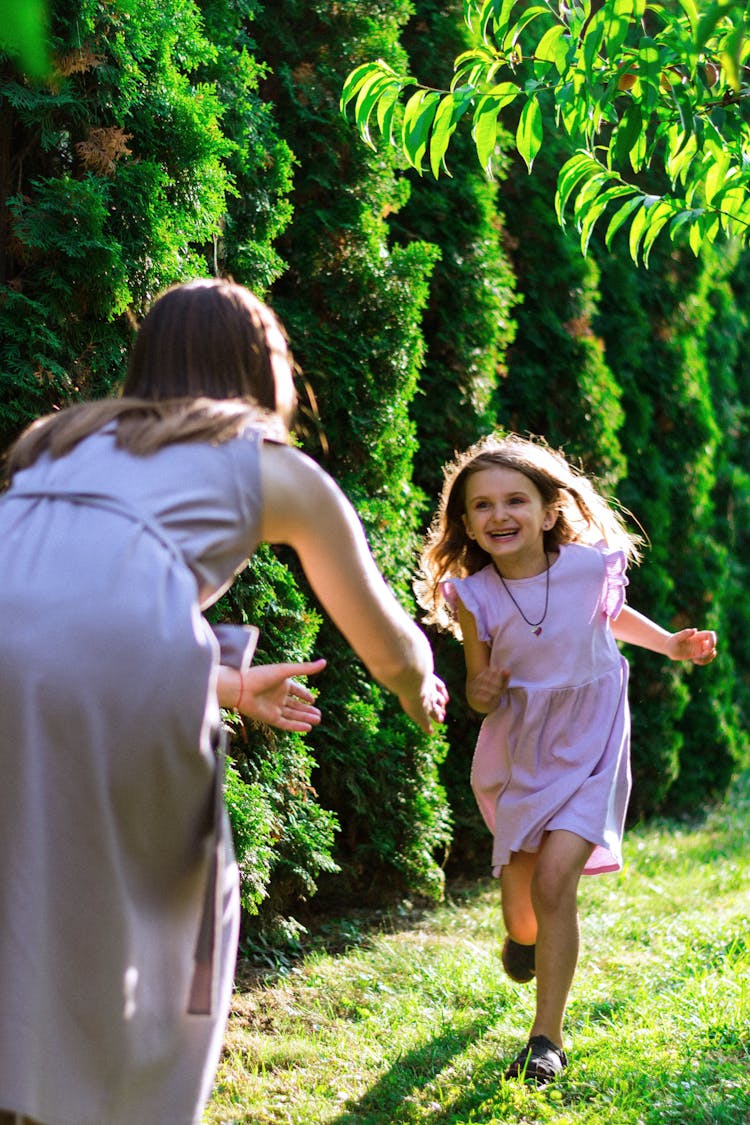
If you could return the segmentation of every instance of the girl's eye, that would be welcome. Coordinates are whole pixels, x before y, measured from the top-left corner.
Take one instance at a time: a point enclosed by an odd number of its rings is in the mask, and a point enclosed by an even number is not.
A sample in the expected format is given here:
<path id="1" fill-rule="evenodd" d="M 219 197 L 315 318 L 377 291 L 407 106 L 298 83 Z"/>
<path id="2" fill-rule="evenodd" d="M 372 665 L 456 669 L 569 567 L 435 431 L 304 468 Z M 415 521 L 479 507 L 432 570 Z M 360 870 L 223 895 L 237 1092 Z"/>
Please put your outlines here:
<path id="1" fill-rule="evenodd" d="M 525 503 L 525 498 L 519 496 L 517 497 L 513 497 L 509 500 L 511 505 L 517 505 Z"/>

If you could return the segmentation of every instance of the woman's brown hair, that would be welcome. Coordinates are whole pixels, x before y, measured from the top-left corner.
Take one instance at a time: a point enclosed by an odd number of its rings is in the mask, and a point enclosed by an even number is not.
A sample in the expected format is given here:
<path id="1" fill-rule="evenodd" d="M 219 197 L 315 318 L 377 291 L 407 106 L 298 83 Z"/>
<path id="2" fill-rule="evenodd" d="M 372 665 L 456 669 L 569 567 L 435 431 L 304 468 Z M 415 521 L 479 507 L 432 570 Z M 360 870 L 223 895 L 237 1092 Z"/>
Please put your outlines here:
<path id="1" fill-rule="evenodd" d="M 272 311 L 245 288 L 225 279 L 206 279 L 173 286 L 159 296 L 142 321 L 132 347 L 122 397 L 76 405 L 38 420 L 21 435 L 8 454 L 5 471 L 9 479 L 19 470 L 29 466 L 45 451 L 56 457 L 69 452 L 80 440 L 116 420 L 118 444 L 137 454 L 146 454 L 175 441 L 202 440 L 215 443 L 230 439 L 251 422 L 260 424 L 270 438 L 286 441 L 290 420 L 277 415 L 276 384 L 269 330 L 276 328 L 279 339 L 287 341 L 283 328 Z M 293 362 L 288 350 L 280 361 Z"/>

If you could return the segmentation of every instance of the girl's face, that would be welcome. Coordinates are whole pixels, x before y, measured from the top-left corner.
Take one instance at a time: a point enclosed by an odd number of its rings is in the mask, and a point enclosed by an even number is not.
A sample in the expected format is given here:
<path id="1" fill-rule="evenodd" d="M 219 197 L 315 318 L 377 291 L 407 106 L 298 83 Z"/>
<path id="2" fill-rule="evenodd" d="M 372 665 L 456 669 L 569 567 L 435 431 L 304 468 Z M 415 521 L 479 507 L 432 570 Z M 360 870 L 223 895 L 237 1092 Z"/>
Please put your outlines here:
<path id="1" fill-rule="evenodd" d="M 502 466 L 493 466 L 476 471 L 468 479 L 465 491 L 465 511 L 463 519 L 466 532 L 490 557 L 500 572 L 507 577 L 530 577 L 543 571 L 546 566 L 543 533 L 554 525 L 557 515 L 546 506 L 536 485 L 520 471 Z"/>

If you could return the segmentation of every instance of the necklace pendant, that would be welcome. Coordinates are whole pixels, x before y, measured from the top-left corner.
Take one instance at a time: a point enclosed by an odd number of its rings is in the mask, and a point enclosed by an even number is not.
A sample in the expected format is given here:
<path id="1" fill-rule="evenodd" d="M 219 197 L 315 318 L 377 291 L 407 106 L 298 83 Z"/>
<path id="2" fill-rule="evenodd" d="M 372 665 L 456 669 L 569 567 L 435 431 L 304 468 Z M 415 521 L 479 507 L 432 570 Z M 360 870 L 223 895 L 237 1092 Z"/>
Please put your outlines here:
<path id="1" fill-rule="evenodd" d="M 542 633 L 542 629 L 541 625 L 537 625 L 532 631 L 533 635 L 539 637 Z"/>

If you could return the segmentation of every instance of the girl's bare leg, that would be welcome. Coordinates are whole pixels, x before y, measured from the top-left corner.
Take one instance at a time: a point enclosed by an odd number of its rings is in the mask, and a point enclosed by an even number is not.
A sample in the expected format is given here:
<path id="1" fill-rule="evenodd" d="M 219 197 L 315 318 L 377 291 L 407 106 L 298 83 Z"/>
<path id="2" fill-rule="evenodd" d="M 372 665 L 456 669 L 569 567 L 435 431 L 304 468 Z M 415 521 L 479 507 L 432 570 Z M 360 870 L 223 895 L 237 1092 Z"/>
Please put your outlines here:
<path id="1" fill-rule="evenodd" d="M 500 878 L 504 923 L 509 936 L 514 941 L 523 945 L 533 945 L 537 939 L 537 921 L 531 895 L 532 880 L 538 859 L 538 853 L 518 852 L 512 854 L 510 861 L 502 869 Z"/>
<path id="2" fill-rule="evenodd" d="M 577 899 L 578 885 L 583 868 L 593 849 L 593 845 L 575 834 L 564 830 L 549 832 L 538 852 L 531 880 L 530 897 L 538 929 L 536 937 L 536 1015 L 530 1034 L 545 1036 L 558 1046 L 563 1044 L 563 1017 L 578 958 L 579 946 L 579 929 Z"/>

